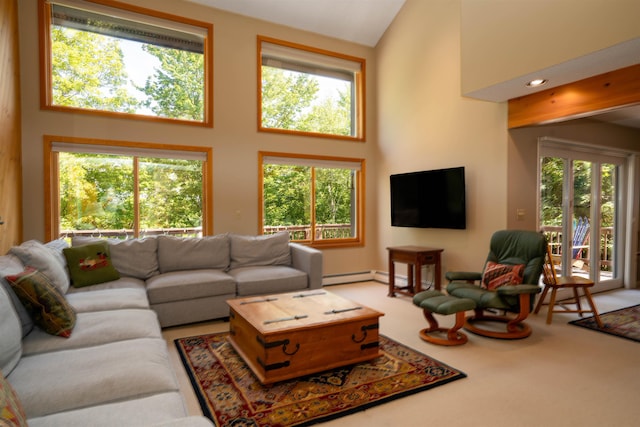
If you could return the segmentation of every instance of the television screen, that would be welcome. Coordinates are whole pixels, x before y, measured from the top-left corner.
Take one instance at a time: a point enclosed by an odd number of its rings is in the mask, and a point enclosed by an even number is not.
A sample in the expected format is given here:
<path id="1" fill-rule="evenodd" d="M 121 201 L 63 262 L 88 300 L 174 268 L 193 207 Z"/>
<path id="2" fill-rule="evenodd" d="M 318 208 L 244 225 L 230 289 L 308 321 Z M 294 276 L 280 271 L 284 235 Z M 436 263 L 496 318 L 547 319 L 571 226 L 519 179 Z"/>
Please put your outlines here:
<path id="1" fill-rule="evenodd" d="M 392 226 L 426 228 L 466 229 L 465 171 L 463 166 L 452 168 L 390 175 L 391 205 L 391 218 Z"/>

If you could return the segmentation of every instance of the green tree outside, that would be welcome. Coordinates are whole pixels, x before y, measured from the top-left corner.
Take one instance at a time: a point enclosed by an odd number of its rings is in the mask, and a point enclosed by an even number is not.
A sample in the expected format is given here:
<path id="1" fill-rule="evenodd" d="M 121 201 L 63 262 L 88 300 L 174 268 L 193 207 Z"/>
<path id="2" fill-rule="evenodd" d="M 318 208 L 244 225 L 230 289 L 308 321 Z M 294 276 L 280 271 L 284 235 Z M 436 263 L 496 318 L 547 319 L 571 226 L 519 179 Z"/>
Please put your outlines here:
<path id="1" fill-rule="evenodd" d="M 117 112 L 134 113 L 139 105 L 137 99 L 128 93 L 126 88 L 128 76 L 124 67 L 122 50 L 117 40 L 109 38 L 93 33 L 60 27 L 54 27 L 51 32 L 52 42 L 52 93 L 54 105 L 103 110 Z"/>
<path id="2" fill-rule="evenodd" d="M 153 75 L 148 77 L 144 87 L 136 87 L 148 96 L 143 104 L 154 112 L 157 116 L 161 117 L 199 121 L 204 121 L 204 55 L 175 49 L 164 48 L 148 44 L 144 44 L 142 49 L 159 59 L 161 68 L 156 68 Z"/>
<path id="3" fill-rule="evenodd" d="M 114 229 L 132 229 L 134 219 L 133 208 L 133 163 L 131 158 L 98 154 L 68 153 L 59 153 L 60 189 L 60 228 L 67 230 Z"/>
<path id="4" fill-rule="evenodd" d="M 328 94 L 323 98 L 319 98 L 321 85 L 317 77 L 310 74 L 288 71 L 273 67 L 262 66 L 262 126 L 268 128 L 320 133 L 335 135 L 351 135 L 351 92 L 337 90 L 335 94 Z"/>
<path id="5" fill-rule="evenodd" d="M 143 44 L 143 50 L 159 59 L 160 64 L 142 87 L 134 86 L 147 97 L 140 102 L 126 90 L 129 85 L 120 40 L 92 33 L 56 27 L 52 29 L 54 84 L 54 101 L 58 105 L 123 112 L 134 112 L 146 107 L 159 116 L 179 119 L 202 120 L 204 113 L 204 78 L 203 55 Z M 74 153 L 60 153 L 60 229 L 75 230 L 93 229 L 130 230 L 135 224 L 134 200 L 133 157 Z M 343 135 L 351 134 L 351 95 L 349 91 L 339 91 L 317 102 L 320 85 L 317 78 L 309 74 L 285 72 L 278 68 L 263 67 L 263 119 L 266 127 Z M 202 225 L 202 171 L 200 162 L 162 159 L 139 159 L 139 224 L 141 229 L 154 228 L 198 227 Z M 265 165 L 264 180 L 265 226 L 310 225 L 312 216 L 312 171 L 310 167 Z M 353 173 L 346 169 L 329 169 L 315 168 L 315 224 L 351 224 Z"/>

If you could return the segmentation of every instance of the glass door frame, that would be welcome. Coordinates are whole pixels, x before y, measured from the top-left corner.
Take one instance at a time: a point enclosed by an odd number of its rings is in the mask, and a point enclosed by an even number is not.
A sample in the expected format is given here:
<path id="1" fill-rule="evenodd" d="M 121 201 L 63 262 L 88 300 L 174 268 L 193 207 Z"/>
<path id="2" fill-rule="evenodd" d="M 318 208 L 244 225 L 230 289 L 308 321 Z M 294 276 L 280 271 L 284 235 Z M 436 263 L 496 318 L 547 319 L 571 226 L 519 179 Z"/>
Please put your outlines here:
<path id="1" fill-rule="evenodd" d="M 600 203 L 592 204 L 590 211 L 591 223 L 591 235 L 599 237 L 590 239 L 589 262 L 589 273 L 596 283 L 596 290 L 600 291 L 618 288 L 636 283 L 635 277 L 637 266 L 636 259 L 637 247 L 637 225 L 635 221 L 629 222 L 628 218 L 636 218 L 638 203 L 631 184 L 637 182 L 637 155 L 626 151 L 543 136 L 538 139 L 537 178 L 537 223 L 540 227 L 541 197 L 540 179 L 541 175 L 541 158 L 546 157 L 556 157 L 570 160 L 564 163 L 563 196 L 563 217 L 573 219 L 573 196 L 572 179 L 565 178 L 573 174 L 572 161 L 577 160 L 589 161 L 599 166 L 591 171 L 592 183 L 591 188 L 592 200 L 596 200 L 595 196 L 600 194 L 600 167 L 604 162 L 618 165 L 619 176 L 617 181 L 614 241 L 615 265 L 616 277 L 608 280 L 602 280 L 599 273 L 600 243 Z M 572 251 L 564 250 L 562 257 L 562 275 L 570 274 Z M 573 228 L 572 221 L 563 221 L 562 236 L 573 236 Z"/>

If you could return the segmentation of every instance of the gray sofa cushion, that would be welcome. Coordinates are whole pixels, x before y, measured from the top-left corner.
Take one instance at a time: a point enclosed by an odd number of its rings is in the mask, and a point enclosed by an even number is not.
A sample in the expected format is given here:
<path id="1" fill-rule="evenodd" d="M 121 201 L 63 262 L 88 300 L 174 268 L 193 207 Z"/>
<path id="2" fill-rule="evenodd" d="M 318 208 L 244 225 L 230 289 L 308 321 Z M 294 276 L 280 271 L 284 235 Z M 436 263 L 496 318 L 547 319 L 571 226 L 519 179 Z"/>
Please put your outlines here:
<path id="1" fill-rule="evenodd" d="M 308 288 L 308 277 L 306 273 L 287 266 L 256 266 L 254 267 L 243 267 L 231 270 L 229 273 L 237 282 L 237 296 L 245 296 L 275 293 L 291 292 Z"/>
<path id="2" fill-rule="evenodd" d="M 289 236 L 288 232 L 280 232 L 275 234 L 254 236 L 236 235 L 232 234 L 229 236 L 231 249 L 230 254 L 231 258 L 230 267 L 232 269 L 240 267 L 255 266 L 278 265 L 291 265 L 291 258 L 289 244 Z"/>
<path id="3" fill-rule="evenodd" d="M 178 390 L 177 380 L 171 368 L 165 341 L 162 339 L 142 338 L 77 349 L 53 352 L 23 357 L 8 378 L 20 398 L 28 418 L 38 417 L 54 413 L 125 400 Z"/>
<path id="4" fill-rule="evenodd" d="M 167 424 L 165 426 L 176 427 L 196 427 L 213 426 L 205 417 L 186 417 L 183 399 L 179 392 L 165 392 L 142 397 L 67 411 L 46 416 L 28 419 L 29 427 L 135 427 Z M 181 424 L 187 421 L 191 423 Z"/>
<path id="5" fill-rule="evenodd" d="M 0 282 L 2 287 L 6 290 L 12 301 L 15 309 L 19 317 L 22 329 L 22 336 L 26 336 L 34 327 L 34 323 L 29 313 L 21 302 L 9 283 L 5 278 L 6 276 L 15 275 L 23 271 L 24 271 L 24 266 L 18 257 L 12 254 L 8 254 L 0 257 Z"/>
<path id="6" fill-rule="evenodd" d="M 200 238 L 182 238 L 170 236 L 158 236 L 158 255 L 159 269 L 161 273 L 184 270 L 213 269 L 226 269 L 229 265 L 229 237 L 224 233 L 223 235 L 207 236 Z"/>
<path id="7" fill-rule="evenodd" d="M 56 250 L 48 247 L 36 240 L 30 240 L 23 243 L 19 246 L 14 246 L 8 252 L 18 257 L 24 265 L 33 267 L 41 272 L 64 294 L 68 291 L 70 285 L 69 278 L 66 271 L 57 258 Z"/>
<path id="8" fill-rule="evenodd" d="M 154 237 L 148 237 L 149 238 L 119 240 L 117 239 L 107 239 L 108 244 L 113 265 L 119 273 L 123 276 L 138 278 L 144 280 L 159 273 L 157 252 L 158 248 L 158 240 Z M 105 240 L 93 237 L 72 237 L 72 246 L 78 246 Z"/>
<path id="9" fill-rule="evenodd" d="M 149 305 L 147 295 L 144 288 L 124 288 L 120 289 L 106 289 L 94 290 L 90 292 L 80 292 L 68 293 L 66 296 L 67 300 L 73 307 L 77 313 L 114 310 L 119 309 L 148 309 Z M 129 280 L 138 280 L 130 278 Z M 118 282 L 123 281 L 121 278 Z"/>
<path id="10" fill-rule="evenodd" d="M 107 344 L 113 342 L 141 338 L 162 338 L 156 315 L 151 309 L 123 309 L 116 312 L 108 311 L 81 313 L 77 315 L 76 325 L 72 334 L 68 339 L 62 340 L 50 335 L 39 329 L 34 329 L 23 341 L 23 357 L 42 353 Z"/>
<path id="11" fill-rule="evenodd" d="M 157 313 L 160 323 L 163 328 L 172 326 L 181 325 L 223 318 L 229 316 L 229 307 L 227 303 L 228 300 L 236 298 L 235 287 L 233 291 L 227 294 L 207 297 L 202 297 L 194 299 L 153 304 L 151 306 L 152 310 Z"/>
<path id="12" fill-rule="evenodd" d="M 201 298 L 205 297 L 229 294 L 235 294 L 235 290 L 236 286 L 232 277 L 220 270 L 205 269 L 207 270 L 199 270 L 181 271 L 166 273 L 150 278 L 147 282 L 147 292 L 149 301 L 152 305 L 162 303 Z"/>
<path id="13" fill-rule="evenodd" d="M 10 374 L 17 364 L 21 356 L 22 350 L 22 331 L 19 317 L 14 309 L 12 300 L 3 286 L 0 286 L 0 370 L 6 376 Z"/>
<path id="14" fill-rule="evenodd" d="M 78 293 L 91 293 L 100 290 L 108 290 L 131 289 L 145 289 L 145 282 L 139 279 L 130 277 L 121 277 L 119 279 L 89 286 L 80 288 L 70 287 L 67 295 Z"/>

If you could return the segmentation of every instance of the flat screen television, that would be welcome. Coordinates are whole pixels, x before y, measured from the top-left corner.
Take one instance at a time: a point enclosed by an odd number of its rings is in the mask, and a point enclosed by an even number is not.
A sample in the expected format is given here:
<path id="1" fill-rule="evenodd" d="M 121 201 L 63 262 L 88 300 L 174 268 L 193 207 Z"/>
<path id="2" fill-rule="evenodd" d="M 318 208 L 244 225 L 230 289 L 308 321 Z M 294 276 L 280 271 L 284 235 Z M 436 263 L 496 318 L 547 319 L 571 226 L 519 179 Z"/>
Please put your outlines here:
<path id="1" fill-rule="evenodd" d="M 404 227 L 429 228 L 466 229 L 466 221 L 465 170 L 463 166 L 445 169 L 431 170 L 391 175 L 390 180 L 391 204 L 391 220 L 392 226 Z"/>

